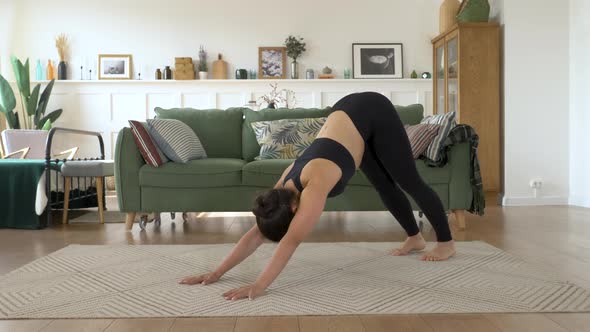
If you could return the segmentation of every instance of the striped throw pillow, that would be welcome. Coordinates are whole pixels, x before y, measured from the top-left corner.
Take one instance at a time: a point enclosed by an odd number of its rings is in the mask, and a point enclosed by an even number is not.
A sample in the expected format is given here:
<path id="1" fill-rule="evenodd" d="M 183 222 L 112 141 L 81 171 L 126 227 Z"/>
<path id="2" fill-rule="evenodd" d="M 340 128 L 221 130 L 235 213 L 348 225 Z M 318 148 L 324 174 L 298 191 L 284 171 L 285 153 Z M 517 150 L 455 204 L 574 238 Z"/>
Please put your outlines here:
<path id="1" fill-rule="evenodd" d="M 147 119 L 149 133 L 166 156 L 175 162 L 182 163 L 186 163 L 191 160 L 206 158 L 206 153 L 198 137 L 190 127 L 181 121 L 173 119 Z"/>
<path id="2" fill-rule="evenodd" d="M 130 126 L 135 143 L 146 163 L 152 166 L 157 167 L 169 161 L 169 160 L 162 152 L 158 147 L 149 134 L 145 124 L 138 121 L 130 120 L 129 122 Z"/>
<path id="3" fill-rule="evenodd" d="M 445 140 L 449 134 L 452 128 L 456 127 L 455 117 L 456 119 L 456 112 L 449 112 L 449 113 L 438 115 L 434 115 L 426 117 L 420 122 L 423 124 L 433 124 L 440 125 L 440 130 L 439 128 L 438 134 L 428 147 L 425 153 L 426 157 L 434 161 L 438 161 L 441 157 L 441 150 Z"/>
<path id="4" fill-rule="evenodd" d="M 414 159 L 418 159 L 419 156 L 424 152 L 434 139 L 437 135 L 441 126 L 433 124 L 420 124 L 416 125 L 405 125 L 405 127 L 411 146 Z"/>

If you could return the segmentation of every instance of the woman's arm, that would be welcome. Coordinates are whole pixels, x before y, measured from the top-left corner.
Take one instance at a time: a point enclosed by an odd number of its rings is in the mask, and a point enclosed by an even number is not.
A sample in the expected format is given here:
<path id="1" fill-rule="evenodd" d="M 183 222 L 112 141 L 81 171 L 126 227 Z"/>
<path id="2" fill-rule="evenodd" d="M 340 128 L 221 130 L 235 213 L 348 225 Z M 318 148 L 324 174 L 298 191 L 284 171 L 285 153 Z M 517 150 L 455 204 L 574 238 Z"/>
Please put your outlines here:
<path id="1" fill-rule="evenodd" d="M 282 188 L 283 186 L 284 179 L 288 173 L 292 168 L 293 167 L 293 163 L 291 163 L 284 171 L 279 179 L 273 188 L 274 189 Z"/>
<path id="2" fill-rule="evenodd" d="M 264 238 L 258 229 L 257 225 L 254 225 L 240 240 L 228 256 L 224 258 L 224 259 L 217 269 L 213 272 L 205 274 L 186 277 L 179 282 L 182 284 L 187 284 L 191 285 L 196 284 L 209 284 L 215 282 L 228 271 L 240 263 L 251 254 L 264 242 Z"/>
<path id="3" fill-rule="evenodd" d="M 280 242 L 273 256 L 263 272 L 255 282 L 260 288 L 265 289 L 275 280 L 287 264 L 292 255 L 296 249 L 318 222 L 326 203 L 327 195 L 327 191 L 323 188 L 317 188 L 310 184 L 303 191 L 301 195 L 299 207 L 287 233 Z"/>
<path id="4" fill-rule="evenodd" d="M 223 294 L 226 299 L 231 300 L 235 300 L 243 298 L 248 298 L 253 299 L 262 294 L 267 287 L 275 280 L 287 264 L 292 255 L 298 246 L 319 220 L 325 204 L 329 190 L 323 185 L 314 187 L 312 184 L 308 184 L 301 194 L 299 207 L 292 221 L 287 233 L 280 242 L 272 258 L 254 284 L 231 290 Z"/>
<path id="5" fill-rule="evenodd" d="M 260 232 L 257 225 L 255 225 L 245 234 L 244 234 L 237 244 L 233 249 L 230 254 L 226 257 L 224 259 L 217 269 L 213 272 L 221 277 L 223 275 L 234 267 L 240 263 L 254 252 L 264 241 L 264 236 Z"/>

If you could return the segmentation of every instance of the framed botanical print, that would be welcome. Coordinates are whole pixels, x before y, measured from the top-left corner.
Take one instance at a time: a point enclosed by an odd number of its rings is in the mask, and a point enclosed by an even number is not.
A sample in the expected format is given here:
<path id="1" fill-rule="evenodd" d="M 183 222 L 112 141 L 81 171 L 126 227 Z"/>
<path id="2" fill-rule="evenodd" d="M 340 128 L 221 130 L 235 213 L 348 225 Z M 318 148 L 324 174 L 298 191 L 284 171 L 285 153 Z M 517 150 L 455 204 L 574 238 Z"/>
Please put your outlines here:
<path id="1" fill-rule="evenodd" d="M 286 47 L 259 47 L 259 64 L 258 75 L 260 79 L 286 79 L 286 69 L 287 65 L 286 56 Z"/>

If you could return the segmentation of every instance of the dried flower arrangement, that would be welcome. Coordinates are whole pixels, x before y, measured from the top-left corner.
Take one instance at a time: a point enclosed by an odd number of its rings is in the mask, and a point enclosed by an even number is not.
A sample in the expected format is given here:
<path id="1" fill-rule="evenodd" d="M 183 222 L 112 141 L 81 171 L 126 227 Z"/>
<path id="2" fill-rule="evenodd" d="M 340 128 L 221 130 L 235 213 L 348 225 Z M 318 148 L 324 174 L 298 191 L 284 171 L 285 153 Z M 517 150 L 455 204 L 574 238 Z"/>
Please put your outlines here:
<path id="1" fill-rule="evenodd" d="M 69 46 L 68 42 L 68 38 L 66 34 L 61 34 L 56 37 L 55 42 L 56 47 L 60 58 L 60 61 L 65 62 L 66 62 L 68 56 Z"/>
<path id="2" fill-rule="evenodd" d="M 271 89 L 270 93 L 263 95 L 258 98 L 258 103 L 260 107 L 265 102 L 269 108 L 274 108 L 280 103 L 284 103 L 286 108 L 294 107 L 296 103 L 295 95 L 292 90 L 284 89 L 278 90 L 278 83 L 270 83 Z"/>

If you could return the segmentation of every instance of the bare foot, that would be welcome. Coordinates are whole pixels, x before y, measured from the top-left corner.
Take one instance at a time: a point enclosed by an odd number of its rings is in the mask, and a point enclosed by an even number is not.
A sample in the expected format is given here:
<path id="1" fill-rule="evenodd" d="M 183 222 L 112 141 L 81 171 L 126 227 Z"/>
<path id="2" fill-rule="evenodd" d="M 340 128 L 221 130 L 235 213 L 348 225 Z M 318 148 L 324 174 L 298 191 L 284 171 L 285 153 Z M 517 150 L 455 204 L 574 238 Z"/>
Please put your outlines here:
<path id="1" fill-rule="evenodd" d="M 435 248 L 424 254 L 421 258 L 421 260 L 426 261 L 442 261 L 446 260 L 455 255 L 456 251 L 455 250 L 455 245 L 453 240 L 446 242 L 438 242 L 435 247 Z"/>
<path id="2" fill-rule="evenodd" d="M 408 254 L 413 251 L 419 251 L 423 250 L 426 246 L 426 242 L 420 233 L 414 236 L 408 237 L 402 245 L 402 246 L 398 248 L 391 251 L 391 255 L 396 256 L 403 256 Z"/>

